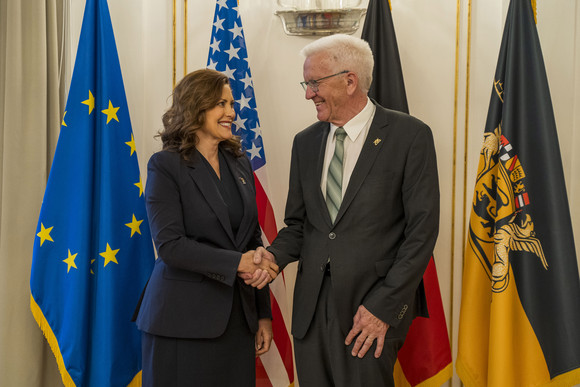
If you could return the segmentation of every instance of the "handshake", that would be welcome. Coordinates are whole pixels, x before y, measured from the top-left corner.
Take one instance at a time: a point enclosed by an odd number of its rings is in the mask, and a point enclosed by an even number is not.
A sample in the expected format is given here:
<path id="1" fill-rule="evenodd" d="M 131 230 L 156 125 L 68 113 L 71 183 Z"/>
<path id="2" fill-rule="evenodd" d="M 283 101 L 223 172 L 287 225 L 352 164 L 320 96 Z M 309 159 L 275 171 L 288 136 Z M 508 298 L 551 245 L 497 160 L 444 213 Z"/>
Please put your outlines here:
<path id="1" fill-rule="evenodd" d="M 262 247 L 259 247 L 255 250 L 249 251 L 243 254 L 238 267 L 238 276 L 243 279 L 246 284 L 256 288 L 261 289 L 276 278 L 279 273 L 279 268 L 275 261 L 274 255 Z"/>

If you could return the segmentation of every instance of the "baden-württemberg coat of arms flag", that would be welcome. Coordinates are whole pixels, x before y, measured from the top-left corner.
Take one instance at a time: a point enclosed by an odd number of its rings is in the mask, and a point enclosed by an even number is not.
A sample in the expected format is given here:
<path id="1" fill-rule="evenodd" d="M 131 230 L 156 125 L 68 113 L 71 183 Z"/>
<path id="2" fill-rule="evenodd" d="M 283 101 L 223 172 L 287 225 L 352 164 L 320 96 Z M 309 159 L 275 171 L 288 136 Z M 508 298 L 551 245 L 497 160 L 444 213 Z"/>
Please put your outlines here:
<path id="1" fill-rule="evenodd" d="M 131 321 L 132 314 L 154 263 L 154 253 L 143 198 L 143 190 L 119 61 L 106 0 L 87 0 L 75 65 L 57 147 L 45 192 L 35 240 L 30 284 L 32 313 L 47 339 L 55 356 L 65 386 L 141 386 L 141 354 L 140 333 Z"/>
<path id="2" fill-rule="evenodd" d="M 466 386 L 570 386 L 580 383 L 580 287 L 573 235 L 555 123 L 547 80 L 532 8 L 529 0 L 512 0 L 508 12 L 493 87 L 477 174 L 465 254 L 457 365 L 457 373 Z"/>

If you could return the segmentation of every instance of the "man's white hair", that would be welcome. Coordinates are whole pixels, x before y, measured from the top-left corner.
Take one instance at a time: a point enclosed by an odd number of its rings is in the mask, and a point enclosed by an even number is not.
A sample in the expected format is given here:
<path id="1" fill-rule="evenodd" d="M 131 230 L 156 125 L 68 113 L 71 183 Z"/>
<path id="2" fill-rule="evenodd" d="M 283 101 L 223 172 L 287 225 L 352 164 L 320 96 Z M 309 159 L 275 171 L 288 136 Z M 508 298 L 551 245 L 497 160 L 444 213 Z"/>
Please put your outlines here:
<path id="1" fill-rule="evenodd" d="M 333 68 L 335 72 L 346 70 L 356 73 L 359 79 L 359 87 L 365 92 L 369 91 L 372 80 L 372 74 L 374 63 L 373 55 L 369 44 L 364 40 L 349 35 L 341 34 L 336 34 L 321 38 L 307 45 L 301 50 L 300 54 L 307 58 L 316 54 L 322 53 L 327 54 Z"/>

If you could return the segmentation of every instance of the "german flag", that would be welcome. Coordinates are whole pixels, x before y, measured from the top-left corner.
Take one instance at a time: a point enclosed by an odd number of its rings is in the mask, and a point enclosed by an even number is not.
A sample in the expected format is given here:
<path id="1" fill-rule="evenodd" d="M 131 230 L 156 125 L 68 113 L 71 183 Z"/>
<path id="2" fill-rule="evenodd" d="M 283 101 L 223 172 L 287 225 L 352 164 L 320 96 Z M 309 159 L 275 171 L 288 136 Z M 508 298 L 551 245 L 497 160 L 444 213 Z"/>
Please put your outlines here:
<path id="1" fill-rule="evenodd" d="M 434 258 L 432 256 L 423 277 L 429 314 L 429 318 L 417 317 L 413 321 L 403 346 L 399 352 L 394 369 L 394 378 L 396 387 L 418 386 L 423 387 L 439 386 L 452 377 L 452 362 L 450 345 Z M 368 42 L 374 54 L 375 64 L 373 71 L 373 80 L 368 95 L 384 107 L 402 112 L 409 113 L 399 52 L 389 3 L 385 0 L 370 0 L 368 6 L 361 37 Z"/>
<path id="2" fill-rule="evenodd" d="M 544 64 L 530 0 L 512 0 L 509 7 L 497 65 L 478 168 L 464 260 L 464 267 L 457 364 L 457 373 L 466 386 L 570 386 L 580 383 L 580 286 L 573 234 L 555 122 Z"/>

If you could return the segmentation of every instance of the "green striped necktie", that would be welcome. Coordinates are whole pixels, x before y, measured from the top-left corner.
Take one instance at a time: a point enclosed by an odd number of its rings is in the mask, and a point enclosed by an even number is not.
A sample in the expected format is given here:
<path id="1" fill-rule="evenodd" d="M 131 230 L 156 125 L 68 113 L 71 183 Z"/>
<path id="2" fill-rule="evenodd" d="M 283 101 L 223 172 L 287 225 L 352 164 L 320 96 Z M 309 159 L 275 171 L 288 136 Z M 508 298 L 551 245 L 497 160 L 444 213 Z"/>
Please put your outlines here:
<path id="1" fill-rule="evenodd" d="M 333 224 L 335 220 L 342 201 L 342 186 L 343 168 L 344 146 L 344 140 L 346 136 L 346 133 L 343 127 L 339 127 L 335 132 L 336 141 L 335 150 L 328 169 L 326 192 L 326 201 L 330 216 Z"/>

